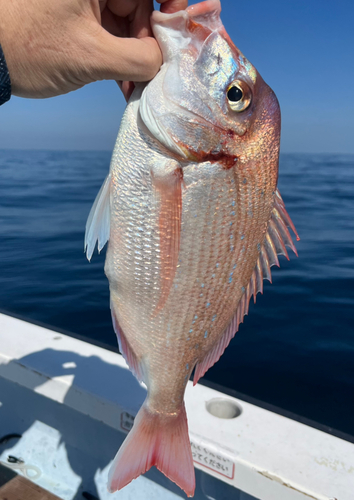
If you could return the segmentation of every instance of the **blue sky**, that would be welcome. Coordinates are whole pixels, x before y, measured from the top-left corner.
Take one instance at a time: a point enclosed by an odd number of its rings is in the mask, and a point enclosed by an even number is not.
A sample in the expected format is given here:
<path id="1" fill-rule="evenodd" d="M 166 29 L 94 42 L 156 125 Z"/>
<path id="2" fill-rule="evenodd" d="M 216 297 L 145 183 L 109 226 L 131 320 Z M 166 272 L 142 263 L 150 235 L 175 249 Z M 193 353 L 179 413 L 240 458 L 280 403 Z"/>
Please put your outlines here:
<path id="1" fill-rule="evenodd" d="M 235 43 L 255 66 L 277 95 L 282 109 L 282 152 L 323 152 L 354 153 L 354 1 L 339 0 L 335 3 L 327 0 L 250 0 L 242 2 L 235 0 L 222 0 L 222 19 L 228 32 Z M 0 148 L 31 149 L 112 150 L 125 103 L 115 82 L 98 82 L 68 95 L 45 100 L 27 100 L 14 97 L 0 109 Z"/>

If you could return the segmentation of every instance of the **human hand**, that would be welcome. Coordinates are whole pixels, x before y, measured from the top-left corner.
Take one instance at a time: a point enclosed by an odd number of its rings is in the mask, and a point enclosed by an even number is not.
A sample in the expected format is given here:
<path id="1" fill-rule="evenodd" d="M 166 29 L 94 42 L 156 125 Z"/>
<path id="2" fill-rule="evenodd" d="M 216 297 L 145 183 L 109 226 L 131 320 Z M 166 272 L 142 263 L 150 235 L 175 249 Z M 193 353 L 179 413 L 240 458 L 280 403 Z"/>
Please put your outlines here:
<path id="1" fill-rule="evenodd" d="M 127 82 L 132 81 L 147 81 L 154 77 L 161 64 L 161 53 L 156 41 L 152 36 L 150 24 L 150 16 L 153 9 L 153 0 L 0 0 L 0 42 L 4 52 L 10 75 L 13 95 L 36 98 L 50 97 L 72 91 L 96 80 L 111 79 Z M 173 12 L 186 8 L 188 0 L 161 0 L 163 12 Z M 124 82 L 125 87 L 129 92 L 129 85 Z"/>

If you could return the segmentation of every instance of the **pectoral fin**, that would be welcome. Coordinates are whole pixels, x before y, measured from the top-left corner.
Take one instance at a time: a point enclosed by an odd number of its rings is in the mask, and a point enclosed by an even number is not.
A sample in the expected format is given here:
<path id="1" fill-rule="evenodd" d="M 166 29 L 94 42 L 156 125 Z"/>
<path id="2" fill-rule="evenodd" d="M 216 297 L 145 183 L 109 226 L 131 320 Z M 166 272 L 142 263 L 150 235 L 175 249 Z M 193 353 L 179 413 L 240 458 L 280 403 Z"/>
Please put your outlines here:
<path id="1" fill-rule="evenodd" d="M 171 160 L 162 168 L 160 167 L 153 170 L 152 174 L 154 186 L 159 199 L 159 222 L 160 244 L 160 255 L 161 277 L 160 285 L 161 293 L 159 301 L 154 312 L 155 316 L 162 309 L 166 302 L 177 270 L 180 242 L 182 207 L 182 192 L 183 174 L 182 169 L 176 161 Z"/>
<path id="2" fill-rule="evenodd" d="M 111 174 L 109 174 L 105 180 L 97 196 L 89 214 L 86 225 L 84 248 L 88 259 L 90 262 L 97 241 L 98 244 L 98 251 L 100 252 L 108 240 L 110 233 L 110 192 Z"/>

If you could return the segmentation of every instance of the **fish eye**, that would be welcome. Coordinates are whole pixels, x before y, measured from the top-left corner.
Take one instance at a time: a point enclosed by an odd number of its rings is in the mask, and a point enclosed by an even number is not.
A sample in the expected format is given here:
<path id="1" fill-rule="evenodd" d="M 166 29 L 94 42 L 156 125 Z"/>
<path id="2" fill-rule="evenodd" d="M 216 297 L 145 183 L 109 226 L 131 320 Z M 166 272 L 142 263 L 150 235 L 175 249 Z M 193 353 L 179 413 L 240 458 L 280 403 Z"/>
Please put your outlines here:
<path id="1" fill-rule="evenodd" d="M 228 105 L 232 111 L 239 112 L 243 111 L 248 108 L 251 102 L 251 91 L 247 84 L 240 80 L 236 80 L 228 87 L 227 94 Z"/>
<path id="2" fill-rule="evenodd" d="M 227 96 L 229 101 L 233 102 L 237 102 L 241 100 L 243 96 L 243 93 L 241 89 L 235 85 L 228 90 Z"/>

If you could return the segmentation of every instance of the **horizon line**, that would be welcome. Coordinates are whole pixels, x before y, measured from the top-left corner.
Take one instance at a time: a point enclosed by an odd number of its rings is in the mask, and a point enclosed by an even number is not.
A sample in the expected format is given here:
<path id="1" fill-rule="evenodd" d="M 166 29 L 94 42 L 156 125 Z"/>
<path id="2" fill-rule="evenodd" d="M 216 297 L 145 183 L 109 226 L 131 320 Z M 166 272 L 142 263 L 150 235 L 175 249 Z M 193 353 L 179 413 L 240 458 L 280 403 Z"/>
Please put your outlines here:
<path id="1" fill-rule="evenodd" d="M 56 148 L 14 148 L 0 147 L 0 151 L 12 151 L 48 152 L 85 152 L 108 153 L 113 153 L 113 149 L 86 149 L 64 148 L 60 149 Z M 323 151 L 319 152 L 319 151 L 306 152 L 302 151 L 280 151 L 280 155 L 285 154 L 313 155 L 350 155 L 354 156 L 354 152 Z"/>

